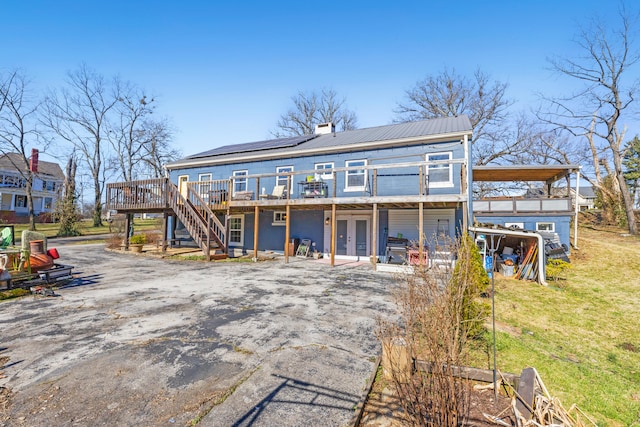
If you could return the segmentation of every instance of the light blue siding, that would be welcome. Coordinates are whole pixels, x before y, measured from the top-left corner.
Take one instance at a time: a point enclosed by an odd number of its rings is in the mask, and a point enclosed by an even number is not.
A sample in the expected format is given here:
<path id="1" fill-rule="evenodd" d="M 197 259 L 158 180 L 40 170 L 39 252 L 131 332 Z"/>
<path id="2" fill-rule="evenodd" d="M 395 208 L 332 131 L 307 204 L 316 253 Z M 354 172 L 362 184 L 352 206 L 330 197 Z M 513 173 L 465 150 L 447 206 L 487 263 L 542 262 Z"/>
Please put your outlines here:
<path id="1" fill-rule="evenodd" d="M 198 180 L 199 175 L 211 173 L 213 180 L 229 179 L 235 170 L 247 170 L 249 175 L 256 174 L 275 174 L 278 166 L 294 166 L 294 171 L 313 170 L 316 163 L 333 163 L 336 168 L 345 167 L 348 160 L 367 160 L 367 165 L 378 165 L 398 163 L 424 161 L 426 153 L 433 153 L 452 152 L 452 159 L 461 159 L 464 155 L 462 144 L 458 141 L 444 143 L 401 147 L 344 153 L 337 153 L 322 155 L 238 163 L 173 170 L 170 175 L 171 181 L 176 182 L 179 175 L 188 175 L 190 182 Z M 417 195 L 419 187 L 418 168 L 384 169 L 379 170 L 377 182 L 379 196 L 395 195 Z M 451 165 L 452 169 L 453 186 L 443 188 L 429 188 L 429 194 L 460 194 L 460 188 L 461 164 Z M 338 197 L 360 195 L 362 192 L 345 192 L 346 183 L 344 171 L 336 174 L 336 189 Z M 260 180 L 259 194 L 264 187 L 266 193 L 271 193 L 276 184 L 275 177 L 268 177 Z M 304 180 L 303 175 L 296 175 L 292 187 L 293 192 L 297 195 L 299 188 L 298 183 Z M 247 187 L 249 191 L 256 191 L 256 179 L 249 179 Z M 328 179 L 327 183 L 332 196 L 333 181 Z M 372 179 L 370 170 L 368 180 Z"/>
<path id="2" fill-rule="evenodd" d="M 478 217 L 476 214 L 477 221 L 483 224 L 487 223 L 492 224 L 501 225 L 503 226 L 507 223 L 523 223 L 524 228 L 525 230 L 536 231 L 536 224 L 541 222 L 548 223 L 550 222 L 555 224 L 555 233 L 557 233 L 561 243 L 570 248 L 570 240 L 571 221 L 572 215 L 558 216 L 484 216 Z"/>

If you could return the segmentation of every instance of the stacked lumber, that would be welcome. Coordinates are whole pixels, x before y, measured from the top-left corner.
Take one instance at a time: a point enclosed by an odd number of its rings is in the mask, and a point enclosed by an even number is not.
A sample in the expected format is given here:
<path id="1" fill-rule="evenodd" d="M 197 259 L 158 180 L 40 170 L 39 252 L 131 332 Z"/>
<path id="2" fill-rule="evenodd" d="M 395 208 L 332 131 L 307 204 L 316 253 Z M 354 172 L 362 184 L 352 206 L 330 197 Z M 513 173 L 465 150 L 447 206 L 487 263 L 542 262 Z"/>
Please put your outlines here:
<path id="1" fill-rule="evenodd" d="M 559 399 L 551 396 L 545 386 L 535 368 L 526 368 L 522 373 L 517 391 L 512 389 L 512 403 L 510 407 L 496 416 L 483 413 L 484 417 L 495 424 L 508 427 L 583 427 L 590 426 L 597 427 L 596 422 L 583 412 L 574 404 L 568 410 L 564 408 Z M 506 411 L 511 411 L 515 418 L 515 424 L 511 424 L 504 421 Z"/>
<path id="2" fill-rule="evenodd" d="M 539 248 L 537 243 L 533 243 L 528 249 L 522 261 L 519 265 L 518 269 L 515 274 L 516 279 L 523 279 L 536 280 L 538 275 L 538 270 L 539 268 L 537 263 L 538 253 Z"/>

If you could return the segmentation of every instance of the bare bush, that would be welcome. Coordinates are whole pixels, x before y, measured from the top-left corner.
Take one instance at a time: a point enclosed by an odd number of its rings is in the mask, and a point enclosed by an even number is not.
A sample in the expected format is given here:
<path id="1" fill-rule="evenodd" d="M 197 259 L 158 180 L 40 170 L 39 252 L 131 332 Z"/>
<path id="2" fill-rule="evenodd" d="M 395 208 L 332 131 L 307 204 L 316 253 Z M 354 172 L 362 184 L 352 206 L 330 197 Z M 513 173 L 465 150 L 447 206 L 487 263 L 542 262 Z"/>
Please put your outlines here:
<path id="1" fill-rule="evenodd" d="M 470 393 L 468 381 L 456 375 L 459 371 L 458 367 L 468 365 L 468 341 L 476 334 L 486 312 L 477 301 L 487 282 L 482 276 L 485 272 L 476 270 L 479 255 L 472 239 L 465 235 L 454 244 L 451 252 L 457 254 L 458 259 L 454 269 L 449 262 L 430 268 L 415 268 L 414 273 L 403 276 L 392 293 L 399 313 L 398 322 L 378 320 L 378 336 L 382 343 L 385 374 L 395 390 L 403 408 L 409 424 L 417 426 L 463 426 L 470 415 Z M 415 360 L 424 360 L 423 369 L 417 370 Z"/>

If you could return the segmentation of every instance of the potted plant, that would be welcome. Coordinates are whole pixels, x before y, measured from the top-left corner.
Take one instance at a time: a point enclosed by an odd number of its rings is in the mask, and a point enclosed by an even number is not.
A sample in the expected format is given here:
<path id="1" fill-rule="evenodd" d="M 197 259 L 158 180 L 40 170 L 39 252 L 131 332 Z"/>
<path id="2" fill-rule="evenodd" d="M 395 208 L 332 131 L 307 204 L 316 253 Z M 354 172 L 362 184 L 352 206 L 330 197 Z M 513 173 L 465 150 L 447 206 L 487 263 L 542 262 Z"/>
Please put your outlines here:
<path id="1" fill-rule="evenodd" d="M 132 252 L 136 252 L 141 253 L 143 245 L 146 243 L 146 236 L 143 234 L 138 234 L 130 237 L 129 242 L 129 248 Z"/>

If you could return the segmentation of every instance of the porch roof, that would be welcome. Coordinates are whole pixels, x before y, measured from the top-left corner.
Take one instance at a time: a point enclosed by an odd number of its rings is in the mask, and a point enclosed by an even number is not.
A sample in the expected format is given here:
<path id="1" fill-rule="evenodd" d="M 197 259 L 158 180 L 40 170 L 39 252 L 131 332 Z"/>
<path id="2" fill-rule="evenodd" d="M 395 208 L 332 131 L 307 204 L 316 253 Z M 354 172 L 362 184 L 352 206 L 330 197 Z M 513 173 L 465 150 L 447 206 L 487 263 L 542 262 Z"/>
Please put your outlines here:
<path id="1" fill-rule="evenodd" d="M 519 181 L 539 181 L 549 183 L 554 182 L 580 170 L 580 165 L 511 165 L 509 166 L 492 165 L 488 166 L 477 166 L 473 167 L 473 181 L 496 182 Z"/>

